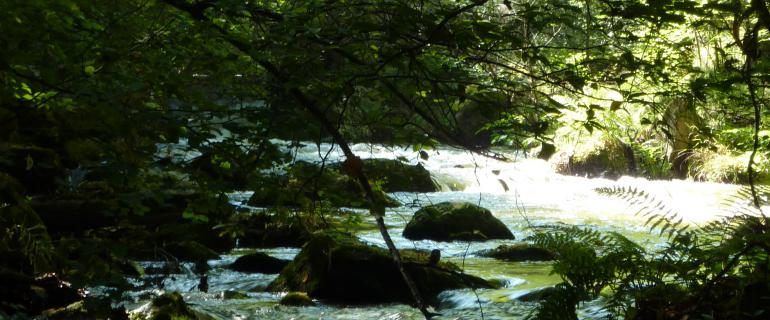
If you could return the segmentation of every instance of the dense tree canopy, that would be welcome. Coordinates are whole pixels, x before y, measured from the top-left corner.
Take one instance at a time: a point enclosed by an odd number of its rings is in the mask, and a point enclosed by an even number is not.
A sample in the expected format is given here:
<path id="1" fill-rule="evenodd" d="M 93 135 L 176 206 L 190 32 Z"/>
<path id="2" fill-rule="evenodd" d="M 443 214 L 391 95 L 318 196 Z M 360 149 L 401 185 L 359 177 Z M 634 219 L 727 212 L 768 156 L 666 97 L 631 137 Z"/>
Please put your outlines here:
<path id="1" fill-rule="evenodd" d="M 344 146 L 349 142 L 371 142 L 427 149 L 442 143 L 502 159 L 490 149 L 493 145 L 540 151 L 543 158 L 589 140 L 615 141 L 640 156 L 645 175 L 655 178 L 675 176 L 752 184 L 769 180 L 768 129 L 761 121 L 768 112 L 766 91 L 770 81 L 770 12 L 765 1 L 617 0 L 424 0 L 254 1 L 164 0 L 91 1 L 71 0 L 9 0 L 0 3 L 0 127 L 0 253 L 19 258 L 0 267 L 35 274 L 50 271 L 66 272 L 88 284 L 104 274 L 97 270 L 83 271 L 65 254 L 69 238 L 82 238 L 83 233 L 55 233 L 41 204 L 49 200 L 99 202 L 93 227 L 122 228 L 152 218 L 156 204 L 178 201 L 164 190 L 195 190 L 196 201 L 182 201 L 183 221 L 212 225 L 228 225 L 220 208 L 226 191 L 252 189 L 270 179 L 259 171 L 290 161 L 273 140 L 331 142 Z M 344 167 L 363 187 L 373 214 L 382 216 L 382 204 L 348 147 Z M 710 170 L 722 155 L 738 159 L 738 169 Z M 163 151 L 182 141 L 181 148 L 202 155 L 192 160 Z"/>

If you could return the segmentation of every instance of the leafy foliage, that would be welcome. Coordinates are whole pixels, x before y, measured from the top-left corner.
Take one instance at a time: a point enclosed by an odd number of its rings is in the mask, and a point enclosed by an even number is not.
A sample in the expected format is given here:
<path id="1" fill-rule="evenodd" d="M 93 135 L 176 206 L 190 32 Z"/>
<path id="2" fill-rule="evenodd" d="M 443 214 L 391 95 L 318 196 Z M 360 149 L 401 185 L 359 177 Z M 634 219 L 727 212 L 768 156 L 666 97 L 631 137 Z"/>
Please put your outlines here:
<path id="1" fill-rule="evenodd" d="M 573 296 L 561 294 L 552 296 L 542 304 L 535 316 L 545 319 L 549 317 L 551 307 L 595 299 L 601 294 L 605 295 L 607 307 L 613 315 L 634 319 L 696 317 L 734 318 L 755 317 L 768 311 L 766 305 L 757 301 L 770 295 L 767 285 L 767 257 L 770 250 L 770 239 L 767 235 L 768 226 L 765 217 L 754 210 L 738 212 L 734 215 L 714 221 L 701 228 L 693 229 L 682 223 L 682 218 L 643 190 L 620 187 L 596 189 L 599 193 L 624 199 L 638 209 L 637 214 L 648 216 L 647 225 L 667 238 L 665 245 L 651 252 L 618 233 L 603 233 L 585 228 L 557 226 L 547 232 L 538 233 L 530 238 L 534 243 L 558 253 L 553 272 L 562 276 L 561 292 L 573 292 Z M 747 188 L 739 193 L 733 201 L 736 208 L 746 208 L 746 204 L 751 202 L 751 193 Z"/>
<path id="2" fill-rule="evenodd" d="M 0 240 L 0 254 L 6 257 L 0 267 L 14 269 L 21 271 L 41 273 L 51 271 L 55 264 L 55 253 L 51 239 L 43 223 L 35 212 L 19 194 L 19 184 L 10 176 L 0 173 L 0 229 L 2 233 Z"/>
<path id="3" fill-rule="evenodd" d="M 163 221 L 158 233 L 180 226 L 208 228 L 230 222 L 223 193 L 248 188 L 284 204 L 294 199 L 312 217 L 333 212 L 326 203 L 364 203 L 359 199 L 335 199 L 331 193 L 281 194 L 280 185 L 308 186 L 313 175 L 291 173 L 297 178 L 287 182 L 259 171 L 291 162 L 271 138 L 322 141 L 337 133 L 350 140 L 430 147 L 442 143 L 484 153 L 491 142 L 523 148 L 566 141 L 571 144 L 601 131 L 640 156 L 651 177 L 665 176 L 665 171 L 691 168 L 692 175 L 722 180 L 725 174 L 704 175 L 697 158 L 719 159 L 702 150 L 724 153 L 744 151 L 713 171 L 738 172 L 732 180 L 753 182 L 762 175 L 735 169 L 748 160 L 754 172 L 767 170 L 766 134 L 759 122 L 766 113 L 769 66 L 770 14 L 764 1 L 653 1 L 479 0 L 223 1 L 167 0 L 97 2 L 80 0 L 13 0 L 0 2 L 0 47 L 0 177 L 1 187 L 20 185 L 0 192 L 1 251 L 21 257 L 30 274 L 56 267 L 52 244 L 62 239 L 47 234 L 56 225 L 31 208 L 30 202 L 86 202 L 98 212 L 79 224 L 75 237 L 120 237 L 120 232 Z M 667 236 L 668 246 L 650 253 L 617 234 L 599 234 L 587 229 L 554 227 L 554 232 L 534 239 L 561 253 L 556 269 L 564 278 L 563 296 L 576 301 L 595 297 L 607 288 L 619 293 L 611 304 L 630 311 L 628 299 L 679 293 L 679 312 L 696 291 L 716 302 L 713 288 L 729 277 L 739 282 L 742 289 L 757 283 L 760 276 L 742 276 L 734 270 L 758 267 L 766 251 L 766 220 L 749 214 L 693 231 L 672 212 L 639 190 L 615 189 L 601 191 L 636 202 L 650 227 Z M 320 177 L 316 181 L 349 185 L 348 177 Z M 222 228 L 224 234 L 242 234 L 242 230 Z M 199 199 L 181 199 L 180 193 L 199 195 Z M 166 239 L 152 239 L 148 243 L 163 245 Z"/>

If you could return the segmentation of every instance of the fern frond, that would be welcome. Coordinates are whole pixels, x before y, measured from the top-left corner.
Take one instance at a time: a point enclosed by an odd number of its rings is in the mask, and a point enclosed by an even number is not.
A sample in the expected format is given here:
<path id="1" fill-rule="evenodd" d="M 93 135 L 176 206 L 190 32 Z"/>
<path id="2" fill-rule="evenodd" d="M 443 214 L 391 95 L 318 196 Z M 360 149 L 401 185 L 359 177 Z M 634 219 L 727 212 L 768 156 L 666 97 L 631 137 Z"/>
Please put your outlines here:
<path id="1" fill-rule="evenodd" d="M 683 223 L 683 219 L 674 209 L 670 208 L 662 201 L 645 191 L 635 187 L 615 186 L 610 187 L 596 188 L 595 191 L 600 194 L 618 198 L 627 202 L 630 206 L 638 208 L 634 214 L 638 216 L 647 217 L 645 224 L 652 230 L 658 229 L 660 235 L 664 235 L 669 239 L 673 238 L 689 229 L 688 225 Z"/>
<path id="2" fill-rule="evenodd" d="M 21 253 L 27 259 L 29 264 L 36 273 L 48 271 L 51 266 L 55 250 L 47 230 L 41 220 L 33 210 L 25 205 L 14 205 L 0 208 L 0 253 L 4 254 L 14 251 Z"/>
<path id="3" fill-rule="evenodd" d="M 740 215 L 759 216 L 763 214 L 754 204 L 754 196 L 749 186 L 744 186 L 733 194 L 729 195 L 722 201 L 722 205 L 727 208 L 736 215 Z M 758 202 L 760 206 L 765 206 L 770 205 L 770 186 L 756 185 L 755 188 Z"/>

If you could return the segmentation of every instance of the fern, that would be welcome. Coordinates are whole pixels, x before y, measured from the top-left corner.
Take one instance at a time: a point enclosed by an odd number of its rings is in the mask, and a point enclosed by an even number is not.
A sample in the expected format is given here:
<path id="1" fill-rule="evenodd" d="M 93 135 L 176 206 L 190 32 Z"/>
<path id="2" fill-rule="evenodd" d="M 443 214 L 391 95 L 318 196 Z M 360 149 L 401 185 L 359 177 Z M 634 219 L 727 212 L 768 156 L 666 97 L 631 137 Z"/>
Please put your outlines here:
<path id="1" fill-rule="evenodd" d="M 661 200 L 659 200 L 645 191 L 634 187 L 613 186 L 611 187 L 598 188 L 594 190 L 600 194 L 616 197 L 626 201 L 630 206 L 638 208 L 635 214 L 648 218 L 644 225 L 650 227 L 650 231 L 658 229 L 660 235 L 665 235 L 670 239 L 685 233 L 689 232 L 689 224 L 683 223 L 684 219 L 676 211 L 669 207 Z"/>
<path id="2" fill-rule="evenodd" d="M 39 273 L 50 271 L 55 250 L 47 231 L 37 215 L 32 209 L 25 205 L 19 204 L 20 205 L 10 206 L 0 208 L 0 229 L 3 233 L 0 237 L 0 253 L 14 252 L 18 252 L 25 257 L 35 273 Z"/>
<path id="3" fill-rule="evenodd" d="M 598 297 L 600 292 L 608 293 L 604 302 L 611 316 L 637 318 L 656 318 L 667 317 L 684 318 L 712 314 L 717 318 L 740 318 L 743 311 L 743 298 L 750 285 L 766 287 L 770 252 L 770 226 L 762 211 L 752 207 L 755 193 L 747 188 L 741 189 L 726 201 L 734 214 L 722 217 L 699 228 L 689 227 L 679 215 L 662 201 L 642 190 L 624 187 L 598 188 L 598 193 L 623 199 L 636 209 L 636 214 L 647 217 L 645 225 L 666 238 L 666 244 L 653 252 L 649 252 L 631 240 L 616 232 L 602 233 L 592 229 L 569 226 L 549 226 L 547 232 L 541 232 L 529 238 L 534 244 L 557 253 L 553 271 L 564 279 L 563 287 L 573 291 L 574 295 L 557 294 L 542 303 L 534 317 L 544 319 L 556 317 L 552 310 L 568 313 L 566 318 L 572 319 L 574 313 L 568 304 Z M 770 187 L 756 187 L 756 195 L 761 206 L 770 202 Z M 768 307 L 756 306 L 750 312 L 770 312 Z"/>

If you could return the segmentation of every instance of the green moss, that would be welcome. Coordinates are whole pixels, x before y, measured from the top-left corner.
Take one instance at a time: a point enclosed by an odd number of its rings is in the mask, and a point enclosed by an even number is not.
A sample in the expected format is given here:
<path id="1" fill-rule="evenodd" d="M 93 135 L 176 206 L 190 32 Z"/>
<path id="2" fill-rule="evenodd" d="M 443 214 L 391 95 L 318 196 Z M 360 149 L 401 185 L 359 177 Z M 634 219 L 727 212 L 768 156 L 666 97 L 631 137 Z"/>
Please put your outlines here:
<path id="1" fill-rule="evenodd" d="M 364 171 L 369 179 L 382 181 L 381 187 L 384 192 L 434 192 L 439 190 L 432 180 L 430 174 L 425 168 L 420 165 L 408 165 L 398 160 L 384 159 L 365 159 L 363 162 Z"/>
<path id="2" fill-rule="evenodd" d="M 221 293 L 221 299 L 225 300 L 242 299 L 247 299 L 248 295 L 245 293 L 237 291 L 228 290 Z"/>
<path id="3" fill-rule="evenodd" d="M 195 314 L 187 305 L 179 292 L 172 292 L 170 293 L 165 293 L 152 301 L 149 315 L 146 320 L 184 320 L 189 319 L 193 320 L 198 318 Z"/>
<path id="4" fill-rule="evenodd" d="M 290 292 L 283 297 L 279 302 L 281 305 L 292 306 L 312 306 L 316 304 L 312 300 L 306 293 L 302 292 Z"/>
<path id="5" fill-rule="evenodd" d="M 524 243 L 512 245 L 502 245 L 494 249 L 480 252 L 478 254 L 482 256 L 509 261 L 549 261 L 554 259 L 555 257 L 553 253 L 547 250 Z"/>
<path id="6" fill-rule="evenodd" d="M 332 166 L 327 166 L 323 170 L 317 165 L 306 162 L 298 161 L 289 171 L 288 175 L 282 176 L 262 176 L 255 184 L 254 194 L 249 201 L 250 205 L 263 207 L 279 205 L 298 207 L 303 207 L 313 201 L 325 201 L 335 207 L 344 207 L 363 208 L 367 206 L 363 190 L 354 179 L 342 174 Z M 375 197 L 387 207 L 398 207 L 400 203 L 379 190 L 375 190 Z"/>
<path id="7" fill-rule="evenodd" d="M 175 242 L 165 246 L 165 249 L 174 256 L 179 259 L 186 261 L 203 261 L 216 259 L 220 256 L 216 252 L 196 241 L 183 241 L 179 242 Z"/>
<path id="8" fill-rule="evenodd" d="M 281 273 L 268 289 L 275 291 L 298 291 L 307 292 L 309 296 L 332 302 L 345 303 L 358 303 L 411 302 L 410 294 L 391 258 L 387 250 L 362 243 L 350 235 L 337 232 L 321 232 L 313 235 L 310 240 L 292 262 Z M 445 268 L 450 265 L 427 266 L 427 253 L 415 252 L 403 252 L 404 268 L 412 277 L 419 289 L 427 299 L 434 299 L 438 293 L 445 290 L 471 287 L 480 288 L 491 288 L 493 284 L 485 280 L 456 272 L 456 267 Z"/>
<path id="9" fill-rule="evenodd" d="M 470 203 L 458 202 L 445 202 L 424 207 L 417 211 L 404 230 L 403 234 L 406 238 L 414 240 L 427 239 L 442 241 L 462 240 L 467 241 L 479 241 L 491 239 L 513 239 L 514 237 L 510 230 L 488 210 Z"/>
<path id="10" fill-rule="evenodd" d="M 599 177 L 616 178 L 629 173 L 628 166 L 628 160 L 622 143 L 616 139 L 603 138 L 601 139 L 589 140 L 587 143 L 581 144 L 576 148 L 570 162 L 569 168 L 570 174 L 584 175 L 590 177 Z"/>

